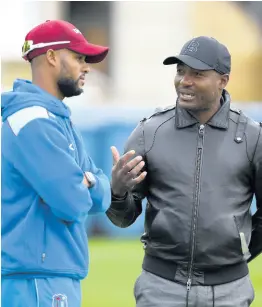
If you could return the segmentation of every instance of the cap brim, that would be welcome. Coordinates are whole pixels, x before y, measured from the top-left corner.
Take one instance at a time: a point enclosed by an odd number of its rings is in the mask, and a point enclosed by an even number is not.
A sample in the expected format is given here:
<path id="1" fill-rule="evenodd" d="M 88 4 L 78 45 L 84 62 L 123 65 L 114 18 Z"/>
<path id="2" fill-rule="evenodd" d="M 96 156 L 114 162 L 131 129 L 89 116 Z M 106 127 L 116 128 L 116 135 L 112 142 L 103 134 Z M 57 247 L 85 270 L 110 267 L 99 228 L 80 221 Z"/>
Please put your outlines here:
<path id="1" fill-rule="evenodd" d="M 108 47 L 101 46 L 88 43 L 84 43 L 82 44 L 74 45 L 67 48 L 78 53 L 82 54 L 86 56 L 86 62 L 89 63 L 98 63 L 104 60 L 108 53 L 109 49 Z"/>
<path id="2" fill-rule="evenodd" d="M 190 56 L 186 55 L 180 55 L 178 56 L 174 56 L 166 58 L 163 62 L 164 65 L 169 65 L 181 63 L 181 62 L 190 67 L 197 70 L 213 70 L 214 68 L 199 60 Z"/>

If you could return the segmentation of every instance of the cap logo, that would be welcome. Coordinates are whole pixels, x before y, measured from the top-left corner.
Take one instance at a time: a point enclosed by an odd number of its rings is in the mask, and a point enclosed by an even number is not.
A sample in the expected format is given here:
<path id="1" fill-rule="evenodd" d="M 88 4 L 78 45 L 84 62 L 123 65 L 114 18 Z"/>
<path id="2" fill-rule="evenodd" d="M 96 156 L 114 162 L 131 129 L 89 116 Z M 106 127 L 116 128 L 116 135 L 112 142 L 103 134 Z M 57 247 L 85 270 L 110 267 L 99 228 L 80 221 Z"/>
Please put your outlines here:
<path id="1" fill-rule="evenodd" d="M 194 40 L 193 39 L 187 47 L 187 51 L 190 52 L 194 53 L 198 51 L 199 44 L 200 43 Z"/>
<path id="2" fill-rule="evenodd" d="M 78 34 L 83 34 L 80 32 L 81 31 L 76 28 L 74 28 L 73 31 Z"/>
<path id="3" fill-rule="evenodd" d="M 22 48 L 22 53 L 24 54 L 28 52 L 31 48 L 32 44 L 33 46 L 33 41 L 31 40 L 26 40 L 23 45 Z"/>

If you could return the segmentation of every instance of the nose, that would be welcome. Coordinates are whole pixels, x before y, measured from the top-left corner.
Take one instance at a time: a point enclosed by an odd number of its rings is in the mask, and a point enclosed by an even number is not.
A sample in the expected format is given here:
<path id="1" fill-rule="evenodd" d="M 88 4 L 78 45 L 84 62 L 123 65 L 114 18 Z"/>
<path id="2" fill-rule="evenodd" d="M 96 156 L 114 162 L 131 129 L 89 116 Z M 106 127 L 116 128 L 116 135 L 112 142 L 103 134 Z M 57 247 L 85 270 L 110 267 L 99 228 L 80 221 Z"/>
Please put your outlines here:
<path id="1" fill-rule="evenodd" d="M 85 74 L 89 73 L 90 71 L 90 67 L 88 63 L 85 63 L 84 66 L 83 70 Z"/>
<path id="2" fill-rule="evenodd" d="M 193 84 L 193 80 L 191 76 L 189 74 L 185 73 L 181 79 L 180 82 L 181 85 L 186 86 L 192 86 Z"/>

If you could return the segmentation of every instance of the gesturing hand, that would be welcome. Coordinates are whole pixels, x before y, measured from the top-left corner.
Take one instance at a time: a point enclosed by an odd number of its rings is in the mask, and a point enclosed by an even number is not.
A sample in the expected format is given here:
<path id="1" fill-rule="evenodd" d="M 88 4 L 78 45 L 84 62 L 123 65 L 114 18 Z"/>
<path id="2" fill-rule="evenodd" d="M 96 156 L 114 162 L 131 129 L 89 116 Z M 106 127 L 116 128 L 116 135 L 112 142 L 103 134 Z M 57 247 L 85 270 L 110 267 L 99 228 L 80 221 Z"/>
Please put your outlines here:
<path id="1" fill-rule="evenodd" d="M 141 173 L 141 171 L 145 164 L 141 156 L 134 157 L 131 161 L 130 159 L 134 156 L 135 152 L 134 150 L 129 151 L 121 157 L 116 147 L 112 145 L 111 149 L 113 157 L 112 180 L 111 184 L 113 195 L 121 197 L 125 195 L 127 191 L 131 190 L 134 186 L 138 184 L 144 180 L 147 174 L 146 170 Z"/>

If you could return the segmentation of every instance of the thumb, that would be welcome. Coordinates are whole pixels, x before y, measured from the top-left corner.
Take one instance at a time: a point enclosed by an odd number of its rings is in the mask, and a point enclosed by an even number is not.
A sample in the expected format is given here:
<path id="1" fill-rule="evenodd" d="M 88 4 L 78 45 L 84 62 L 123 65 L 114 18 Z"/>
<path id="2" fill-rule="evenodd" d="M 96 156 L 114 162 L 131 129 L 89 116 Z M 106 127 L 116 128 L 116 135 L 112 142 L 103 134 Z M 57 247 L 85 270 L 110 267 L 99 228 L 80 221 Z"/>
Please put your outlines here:
<path id="1" fill-rule="evenodd" d="M 113 165 L 116 165 L 120 158 L 120 155 L 116 147 L 114 146 L 111 147 L 111 148 L 113 159 Z"/>

